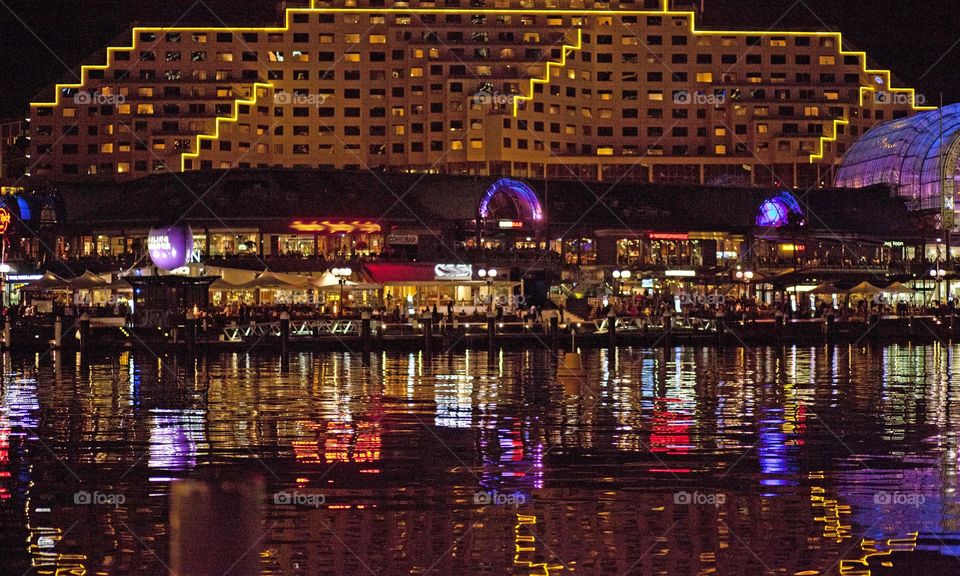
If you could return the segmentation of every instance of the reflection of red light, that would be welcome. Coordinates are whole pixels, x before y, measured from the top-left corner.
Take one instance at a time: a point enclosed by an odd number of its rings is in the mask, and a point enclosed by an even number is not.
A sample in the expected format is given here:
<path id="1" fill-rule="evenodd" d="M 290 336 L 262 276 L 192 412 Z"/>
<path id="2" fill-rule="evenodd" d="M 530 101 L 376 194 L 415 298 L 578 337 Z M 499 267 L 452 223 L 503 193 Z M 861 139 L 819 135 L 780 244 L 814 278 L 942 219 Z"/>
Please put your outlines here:
<path id="1" fill-rule="evenodd" d="M 687 454 L 690 450 L 690 439 L 689 430 L 692 426 L 685 422 L 676 422 L 688 418 L 688 416 L 664 410 L 655 409 L 653 413 L 652 430 L 650 437 L 650 452 L 665 452 L 671 454 Z"/>

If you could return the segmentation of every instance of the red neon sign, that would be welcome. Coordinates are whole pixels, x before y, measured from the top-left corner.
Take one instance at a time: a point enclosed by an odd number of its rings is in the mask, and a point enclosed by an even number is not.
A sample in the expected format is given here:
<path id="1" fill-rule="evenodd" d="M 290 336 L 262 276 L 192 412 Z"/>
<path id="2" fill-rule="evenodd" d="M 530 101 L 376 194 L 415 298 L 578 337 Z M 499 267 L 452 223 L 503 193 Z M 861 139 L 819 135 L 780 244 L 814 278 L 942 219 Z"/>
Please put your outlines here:
<path id="1" fill-rule="evenodd" d="M 4 207 L 0 207 L 0 236 L 6 233 L 8 229 L 11 222 L 11 215 L 8 209 Z"/>
<path id="2" fill-rule="evenodd" d="M 683 233 L 650 233 L 648 237 L 652 240 L 665 240 L 684 241 L 689 240 L 689 234 Z"/>
<path id="3" fill-rule="evenodd" d="M 326 220 L 321 221 L 315 220 L 310 221 L 296 220 L 290 225 L 290 229 L 300 232 L 337 234 L 343 234 L 356 232 L 367 233 L 376 233 L 381 231 L 381 226 L 373 222 L 363 222 L 357 221 L 347 222 L 343 221 L 337 222 Z"/>

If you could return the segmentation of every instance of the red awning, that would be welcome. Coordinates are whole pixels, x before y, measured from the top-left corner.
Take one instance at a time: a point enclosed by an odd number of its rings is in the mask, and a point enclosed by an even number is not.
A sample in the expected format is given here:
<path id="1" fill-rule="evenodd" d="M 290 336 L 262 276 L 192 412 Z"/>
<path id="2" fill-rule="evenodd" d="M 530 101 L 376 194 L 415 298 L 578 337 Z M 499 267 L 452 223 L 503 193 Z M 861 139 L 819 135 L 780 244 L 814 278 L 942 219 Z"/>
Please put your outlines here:
<path id="1" fill-rule="evenodd" d="M 369 277 L 370 281 L 377 284 L 411 284 L 428 282 L 432 283 L 436 282 L 434 264 L 405 264 L 383 263 L 368 263 L 363 266 Z"/>

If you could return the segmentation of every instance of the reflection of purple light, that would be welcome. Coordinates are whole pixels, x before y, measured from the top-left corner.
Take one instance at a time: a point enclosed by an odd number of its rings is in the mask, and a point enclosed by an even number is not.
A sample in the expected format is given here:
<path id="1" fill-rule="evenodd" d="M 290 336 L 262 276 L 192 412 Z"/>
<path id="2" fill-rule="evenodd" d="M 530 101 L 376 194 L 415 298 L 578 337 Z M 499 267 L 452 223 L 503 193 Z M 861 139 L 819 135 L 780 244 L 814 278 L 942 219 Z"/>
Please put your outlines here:
<path id="1" fill-rule="evenodd" d="M 190 469 L 196 465 L 197 444 L 204 442 L 203 427 L 203 412 L 196 410 L 175 411 L 171 410 L 150 410 L 153 414 L 150 437 L 149 467 L 170 470 L 180 471 Z"/>
<path id="2" fill-rule="evenodd" d="M 759 431 L 759 463 L 761 474 L 760 485 L 765 486 L 791 486 L 798 483 L 791 479 L 796 477 L 798 467 L 789 460 L 790 450 L 787 444 L 788 438 L 782 431 L 784 420 L 780 409 L 764 410 L 766 418 L 762 419 Z"/>

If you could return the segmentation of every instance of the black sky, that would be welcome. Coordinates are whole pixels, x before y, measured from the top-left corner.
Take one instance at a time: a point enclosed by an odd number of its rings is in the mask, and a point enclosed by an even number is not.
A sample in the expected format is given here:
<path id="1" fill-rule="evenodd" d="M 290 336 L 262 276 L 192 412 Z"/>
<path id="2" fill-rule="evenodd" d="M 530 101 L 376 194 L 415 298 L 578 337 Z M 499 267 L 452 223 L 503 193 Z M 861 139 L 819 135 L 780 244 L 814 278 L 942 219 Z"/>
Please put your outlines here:
<path id="1" fill-rule="evenodd" d="M 21 116 L 31 96 L 44 87 L 65 78 L 84 61 L 124 32 L 133 21 L 152 24 L 241 23 L 269 22 L 275 18 L 275 2 L 268 0 L 0 0 L 0 118 Z M 850 47 L 868 51 L 874 65 L 892 69 L 903 83 L 915 87 L 934 104 L 943 92 L 946 103 L 960 102 L 960 0 L 706 0 L 706 15 L 701 25 L 714 28 L 724 27 L 773 29 L 833 29 L 842 31 Z"/>

